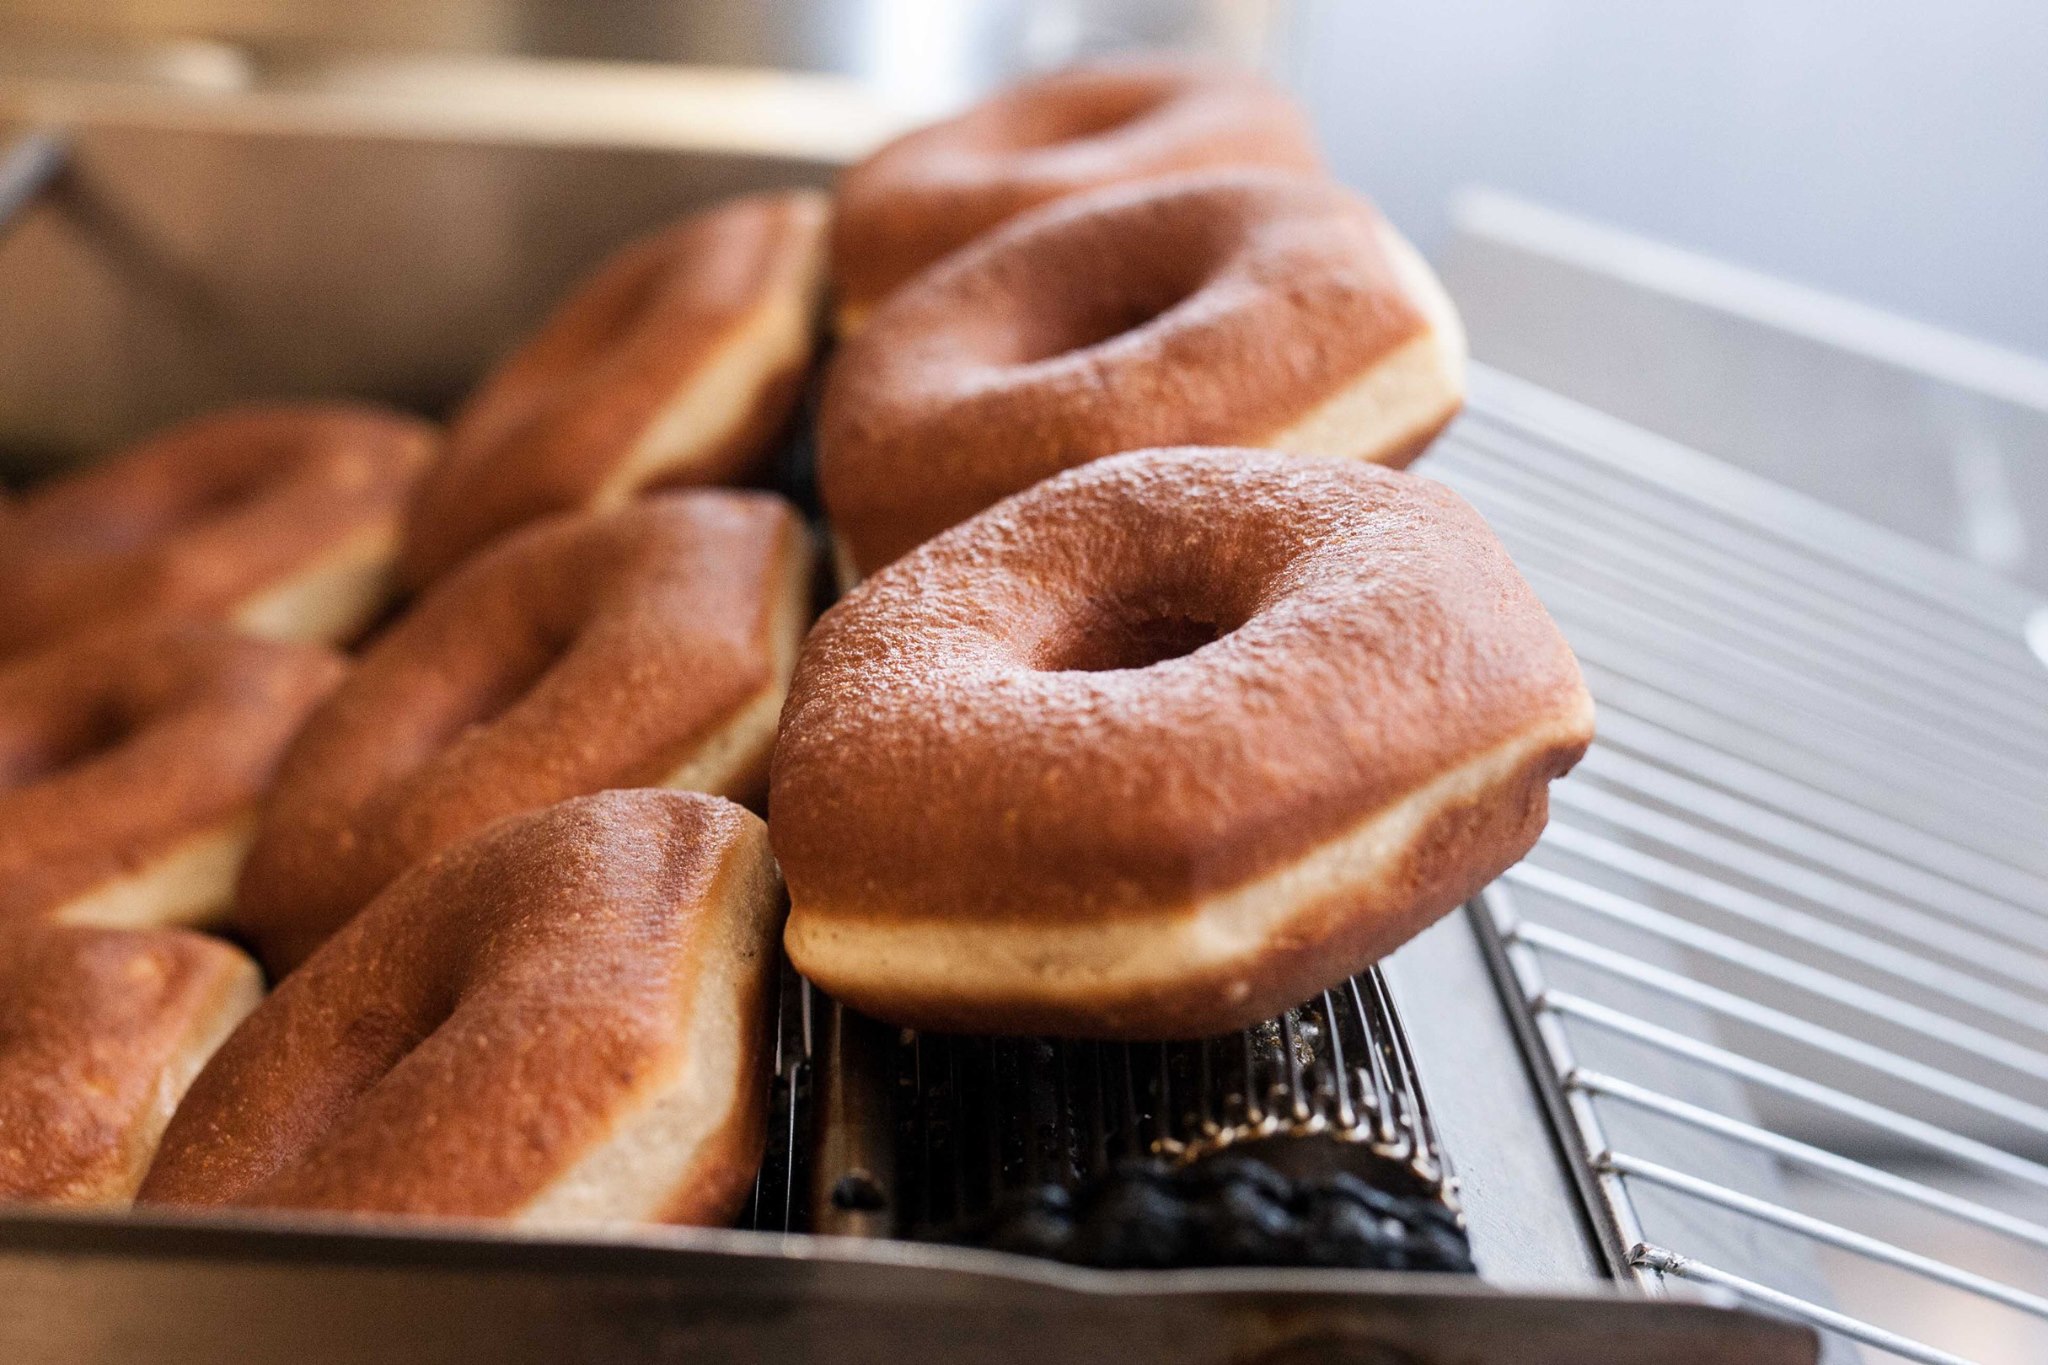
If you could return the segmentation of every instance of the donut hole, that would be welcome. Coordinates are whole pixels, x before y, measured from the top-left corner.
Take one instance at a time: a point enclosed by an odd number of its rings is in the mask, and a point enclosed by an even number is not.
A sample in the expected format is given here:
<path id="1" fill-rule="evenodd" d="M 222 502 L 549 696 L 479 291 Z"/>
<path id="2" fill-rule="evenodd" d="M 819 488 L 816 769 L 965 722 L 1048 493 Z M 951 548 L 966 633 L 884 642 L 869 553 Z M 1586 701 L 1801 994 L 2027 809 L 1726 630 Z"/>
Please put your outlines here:
<path id="1" fill-rule="evenodd" d="M 63 717 L 60 723 L 18 738 L 17 742 L 0 750 L 0 790 L 24 786 L 41 781 L 89 761 L 120 746 L 136 732 L 136 721 L 122 708 L 110 703 L 83 706 Z"/>
<path id="2" fill-rule="evenodd" d="M 1092 613 L 1070 623 L 1043 643 L 1037 663 L 1041 670 L 1059 672 L 1099 672 L 1141 669 L 1185 657 L 1229 634 L 1238 623 L 1219 619 L 1220 614 L 1179 610 L 1111 610 Z"/>
<path id="3" fill-rule="evenodd" d="M 1008 124 L 1001 146 L 1015 152 L 1046 151 L 1071 143 L 1106 136 L 1156 111 L 1172 97 L 1173 91 L 1142 87 L 1099 91 L 1093 98 L 1079 100 L 1061 99 L 1044 102 Z"/>
<path id="4" fill-rule="evenodd" d="M 442 714 L 439 729 L 428 737 L 432 746 L 436 748 L 492 723 L 510 711 L 541 684 L 576 644 L 576 633 L 536 630 L 519 649 L 509 650 L 495 660 L 491 672 L 479 678 Z"/>
<path id="5" fill-rule="evenodd" d="M 1180 261 L 1161 261 L 1127 272 L 1116 287 L 1073 292 L 1061 305 L 1027 310 L 1010 338 L 1010 353 L 1000 358 L 1015 365 L 1031 365 L 1090 350 L 1142 329 L 1164 317 L 1201 290 L 1207 276 L 1191 271 Z"/>

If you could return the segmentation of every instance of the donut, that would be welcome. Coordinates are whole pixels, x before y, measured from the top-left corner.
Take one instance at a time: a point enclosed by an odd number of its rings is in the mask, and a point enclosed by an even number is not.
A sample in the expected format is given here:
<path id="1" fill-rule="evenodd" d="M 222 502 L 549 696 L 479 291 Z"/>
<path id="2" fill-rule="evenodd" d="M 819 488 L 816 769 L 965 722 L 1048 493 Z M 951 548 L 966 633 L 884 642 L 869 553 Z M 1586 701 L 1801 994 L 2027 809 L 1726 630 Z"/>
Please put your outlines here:
<path id="1" fill-rule="evenodd" d="M 0 1203 L 125 1206 L 140 1185 L 173 1109 L 205 1061 L 262 997 L 261 975 L 253 961 L 227 943 L 183 930 L 130 930 L 12 924 L 0 927 L 0 1135 Z"/>
<path id="2" fill-rule="evenodd" d="M 100 465 L 29 491 L 9 518 L 0 548 L 0 656 L 23 649 L 90 622 L 155 614 L 219 618 L 262 637 L 295 641 L 342 641 L 354 637 L 381 612 L 390 593 L 401 512 L 414 481 L 431 459 L 439 438 L 427 423 L 372 407 L 338 403 L 242 407 L 187 421 L 118 454 Z"/>
<path id="3" fill-rule="evenodd" d="M 175 1114 L 139 1195 L 140 1203 L 507 1218 L 544 1227 L 620 1218 L 710 1224 L 731 1218 L 747 1197 L 762 1153 L 769 1076 L 769 1016 L 783 898 L 761 820 L 722 798 L 654 790 L 610 790 L 507 819 L 409 870 L 285 981 L 222 1047 Z"/>
<path id="4" fill-rule="evenodd" d="M 794 405 L 814 346 L 825 270 L 826 198 L 811 190 L 734 199 L 634 243 L 613 256 L 480 386 L 454 419 L 446 452 L 420 486 L 406 525 L 402 565 L 408 583 L 423 585 L 496 536 L 546 513 L 577 508 L 611 509 L 649 486 L 720 483 L 757 473 Z"/>
<path id="5" fill-rule="evenodd" d="M 796 969 L 850 1007 L 910 1028 L 1108 1038 L 1198 1038 L 1265 1019 L 1362 969 L 1481 888 L 1530 848 L 1546 820 L 1548 781 L 1569 769 L 1591 740 L 1592 706 L 1569 648 L 1485 524 L 1456 494 L 1428 480 L 1368 465 L 1247 450 L 1177 449 L 1124 454 L 1055 477 L 950 530 L 865 582 L 823 616 L 802 651 L 773 761 L 772 839 L 793 899 L 785 946 Z"/>
<path id="6" fill-rule="evenodd" d="M 1362 199 L 1326 181 L 1266 171 L 1224 171 L 1106 189 L 1044 207 L 1001 227 L 902 289 L 840 353 L 829 370 L 818 426 L 819 483 L 845 578 L 875 570 L 947 527 L 1053 473 L 1113 453 L 1169 444 L 1251 445 L 1400 466 L 1414 459 L 1462 402 L 1463 338 L 1452 308 L 1422 260 Z"/>
<path id="7" fill-rule="evenodd" d="M 258 641 L 217 624 L 159 620 L 90 629 L 0 667 L 0 923 L 39 919 L 122 927 L 215 923 L 224 917 L 256 820 L 256 810 L 295 731 L 344 675 L 343 659 L 323 647 Z"/>
<path id="8" fill-rule="evenodd" d="M 1319 171 L 1320 160 L 1307 119 L 1288 97 L 1250 73 L 1159 57 L 1079 66 L 1020 83 L 952 119 L 920 129 L 891 142 L 843 174 L 837 188 L 831 250 L 837 324 L 842 332 L 856 331 L 876 304 L 919 272 L 1005 220 L 1048 201 L 1113 184 L 1179 172 L 1230 166 L 1262 166 L 1305 172 Z"/>
<path id="9" fill-rule="evenodd" d="M 313 716 L 288 752 L 239 885 L 235 922 L 273 973 L 288 971 L 406 867 L 501 817 L 614 786 L 665 786 L 751 799 L 762 791 L 779 708 L 810 611 L 812 561 L 808 532 L 789 505 L 766 493 L 695 490 L 655 495 L 612 513 L 562 513 L 513 534 L 438 583 L 364 654 L 348 682 Z"/>

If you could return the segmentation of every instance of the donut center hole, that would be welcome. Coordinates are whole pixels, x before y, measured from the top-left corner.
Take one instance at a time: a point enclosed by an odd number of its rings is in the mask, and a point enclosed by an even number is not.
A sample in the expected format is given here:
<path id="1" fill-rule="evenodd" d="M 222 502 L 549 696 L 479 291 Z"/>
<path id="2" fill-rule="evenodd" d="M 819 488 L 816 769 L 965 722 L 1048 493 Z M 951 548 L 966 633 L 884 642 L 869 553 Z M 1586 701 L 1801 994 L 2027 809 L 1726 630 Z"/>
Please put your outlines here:
<path id="1" fill-rule="evenodd" d="M 116 749 L 133 734 L 135 727 L 130 718 L 116 705 L 88 706 L 65 718 L 62 725 L 28 737 L 25 742 L 0 752 L 0 790 L 21 787 L 47 779 Z"/>
<path id="2" fill-rule="evenodd" d="M 1048 671 L 1093 672 L 1140 669 L 1184 657 L 1228 634 L 1233 627 L 1205 615 L 1176 612 L 1117 613 L 1112 611 L 1078 623 L 1048 643 L 1040 663 Z"/>
<path id="3" fill-rule="evenodd" d="M 489 725 L 517 706 L 547 677 L 575 643 L 575 635 L 538 632 L 500 660 L 498 668 L 443 717 L 443 725 L 435 747 L 452 742 L 464 734 Z"/>
<path id="4" fill-rule="evenodd" d="M 1008 359 L 1015 364 L 1032 364 L 1091 349 L 1141 329 L 1172 311 L 1201 288 L 1201 279 L 1191 279 L 1171 262 L 1122 281 L 1122 291 L 1106 290 L 1078 296 L 1073 307 L 1033 315 L 1015 338 L 1015 351 Z"/>
<path id="5" fill-rule="evenodd" d="M 1023 152 L 1055 149 L 1063 144 L 1101 137 L 1117 130 L 1158 109 L 1168 98 L 1166 93 L 1149 89 L 1108 92 L 1088 102 L 1048 104 L 1032 111 L 1031 116 L 1017 121 L 1000 142 L 1009 150 Z"/>

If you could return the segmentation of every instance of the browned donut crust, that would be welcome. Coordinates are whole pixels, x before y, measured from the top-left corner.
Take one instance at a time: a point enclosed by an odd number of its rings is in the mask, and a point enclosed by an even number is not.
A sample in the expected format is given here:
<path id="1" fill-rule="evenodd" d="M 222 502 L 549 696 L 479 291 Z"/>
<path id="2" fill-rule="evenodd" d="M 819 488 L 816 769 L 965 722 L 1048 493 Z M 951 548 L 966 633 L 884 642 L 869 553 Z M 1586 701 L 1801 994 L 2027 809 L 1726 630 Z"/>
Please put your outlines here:
<path id="1" fill-rule="evenodd" d="M 1573 765 L 1591 738 L 1592 708 L 1571 652 L 1480 517 L 1440 484 L 1372 466 L 1251 451 L 1182 449 L 1125 454 L 1055 477 L 949 531 L 864 583 L 824 615 L 804 646 L 772 769 L 772 835 L 794 901 L 785 942 L 794 966 L 838 998 L 889 1021 L 920 1028 L 1109 1037 L 1202 1036 L 1265 1018 L 1365 967 L 1476 891 L 1529 848 L 1545 821 L 1547 782 Z"/>
<path id="2" fill-rule="evenodd" d="M 31 645 L 91 621 L 150 614 L 219 617 L 258 635 L 286 640 L 346 640 L 368 625 L 389 598 L 401 507 L 438 445 L 437 431 L 425 422 L 361 404 L 295 404 L 237 408 L 182 423 L 81 473 L 41 486 L 23 499 L 0 544 L 0 655 Z"/>
<path id="3" fill-rule="evenodd" d="M 816 191 L 793 191 L 736 199 L 638 241 L 613 256 L 480 386 L 453 423 L 446 454 L 423 481 L 407 524 L 403 563 L 407 581 L 418 587 L 503 532 L 554 510 L 615 507 L 646 486 L 720 483 L 756 472 L 793 407 L 815 345 L 824 266 L 828 201 Z"/>
<path id="4" fill-rule="evenodd" d="M 762 1152 L 768 1074 L 767 1023 L 783 898 L 761 821 L 720 798 L 644 790 L 603 792 L 509 819 L 409 871 L 281 985 L 206 1067 L 173 1120 L 140 1195 L 142 1202 L 514 1218 L 540 1226 L 623 1218 L 705 1223 L 727 1220 L 745 1200 Z"/>
<path id="5" fill-rule="evenodd" d="M 181 930 L 119 930 L 40 925 L 0 926 L 0 1202 L 125 1206 L 139 1186 L 174 1107 L 209 1056 L 263 995 L 256 963 L 226 943 Z"/>
<path id="6" fill-rule="evenodd" d="M 788 503 L 764 493 L 697 490 L 655 495 L 611 514 L 560 514 L 510 536 L 440 582 L 364 656 L 347 684 L 313 717 L 289 752 L 239 885 L 236 920 L 275 974 L 291 969 L 407 866 L 506 815 L 608 787 L 669 786 L 739 797 L 758 796 L 798 642 L 810 620 L 812 561 L 808 532 Z"/>
<path id="7" fill-rule="evenodd" d="M 852 330 L 879 301 L 926 267 L 1011 217 L 1053 199 L 1113 184 L 1183 171 L 1230 166 L 1262 166 L 1314 173 L 1321 164 L 1306 117 L 1285 95 L 1250 73 L 1156 57 L 1080 66 L 1023 82 L 951 119 L 899 137 L 844 174 L 839 182 L 832 238 L 833 281 L 842 330 Z"/>
<path id="8" fill-rule="evenodd" d="M 1272 172 L 1232 171 L 1153 181 L 1068 199 L 1020 218 L 968 247 L 897 294 L 840 353 L 830 369 L 819 424 L 819 487 L 842 550 L 856 572 L 871 572 L 948 526 L 1056 472 L 1114 452 L 1179 443 L 1246 444 L 1402 465 L 1418 454 L 1461 404 L 1463 340 L 1454 314 L 1422 261 L 1362 199 L 1329 182 Z"/>
<path id="9" fill-rule="evenodd" d="M 115 926 L 210 923 L 225 915 L 258 808 L 290 739 L 345 672 L 344 660 L 323 647 L 262 642 L 209 623 L 154 621 L 90 630 L 0 668 L 0 922 L 34 918 Z"/>

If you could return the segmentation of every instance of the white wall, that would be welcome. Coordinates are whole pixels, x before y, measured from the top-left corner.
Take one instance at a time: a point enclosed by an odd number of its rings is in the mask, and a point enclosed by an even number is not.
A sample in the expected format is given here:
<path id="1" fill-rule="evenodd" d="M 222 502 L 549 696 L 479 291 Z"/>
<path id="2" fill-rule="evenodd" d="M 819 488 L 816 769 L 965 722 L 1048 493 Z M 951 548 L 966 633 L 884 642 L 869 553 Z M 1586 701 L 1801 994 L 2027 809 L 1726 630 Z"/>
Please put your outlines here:
<path id="1" fill-rule="evenodd" d="M 2048 355 L 2048 0 L 1405 0 L 1294 0 L 1280 70 L 1312 105 L 1340 175 L 1370 193 L 1428 249 L 1443 240 L 1447 197 L 1462 184 L 1482 182 L 2039 355 Z"/>

